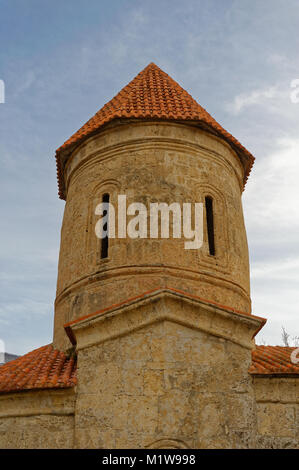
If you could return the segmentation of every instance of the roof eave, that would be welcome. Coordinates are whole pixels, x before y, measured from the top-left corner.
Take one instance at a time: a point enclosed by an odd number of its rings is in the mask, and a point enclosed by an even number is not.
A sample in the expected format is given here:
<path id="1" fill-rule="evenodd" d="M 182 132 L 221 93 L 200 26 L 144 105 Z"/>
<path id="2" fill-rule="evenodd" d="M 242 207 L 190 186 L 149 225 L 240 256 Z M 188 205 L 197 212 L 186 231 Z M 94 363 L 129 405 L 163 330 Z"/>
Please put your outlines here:
<path id="1" fill-rule="evenodd" d="M 191 123 L 198 125 L 206 131 L 216 136 L 224 141 L 235 151 L 239 158 L 244 169 L 244 173 L 243 190 L 244 190 L 255 160 L 254 156 L 243 147 L 238 141 L 234 142 L 220 133 L 220 132 L 204 121 L 191 119 L 180 120 L 176 119 L 167 119 L 151 117 L 149 118 L 138 118 L 138 121 L 153 121 Z M 60 199 L 66 200 L 66 191 L 63 172 L 65 164 L 72 152 L 80 145 L 88 139 L 104 130 L 107 126 L 116 121 L 136 121 L 136 118 L 124 118 L 116 117 L 88 134 L 83 136 L 75 142 L 62 146 L 57 149 L 55 154 L 56 162 L 58 186 L 58 194 Z"/>

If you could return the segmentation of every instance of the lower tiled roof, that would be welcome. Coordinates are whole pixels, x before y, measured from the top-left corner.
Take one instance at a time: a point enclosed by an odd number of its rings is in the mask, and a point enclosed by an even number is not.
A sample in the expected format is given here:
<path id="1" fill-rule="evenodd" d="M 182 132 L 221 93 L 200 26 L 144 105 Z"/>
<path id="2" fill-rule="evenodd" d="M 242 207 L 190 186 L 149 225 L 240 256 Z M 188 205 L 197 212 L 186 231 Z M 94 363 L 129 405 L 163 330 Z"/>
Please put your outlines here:
<path id="1" fill-rule="evenodd" d="M 0 366 L 0 393 L 4 393 L 28 390 L 33 390 L 57 388 L 67 388 L 72 387 L 77 384 L 76 371 L 76 357 L 67 357 L 66 354 L 58 350 L 54 349 L 52 345 L 46 345 L 4 365 Z M 254 375 L 283 375 L 290 374 L 299 376 L 299 364 L 293 364 L 291 361 L 291 354 L 297 348 L 276 346 L 256 346 L 256 348 L 252 353 L 252 364 L 248 372 Z"/>
<path id="2" fill-rule="evenodd" d="M 4 393 L 25 390 L 31 390 L 55 388 L 67 388 L 76 385 L 76 359 L 73 357 L 68 357 L 62 352 L 56 349 L 50 344 L 39 348 L 0 367 L 0 393 Z"/>
<path id="3" fill-rule="evenodd" d="M 292 374 L 299 375 L 299 363 L 296 364 L 292 362 L 291 356 L 293 351 L 298 348 L 293 347 L 271 346 L 266 346 L 258 345 L 252 353 L 252 364 L 249 370 L 250 373 L 256 375 L 277 375 Z M 299 357 L 299 354 L 296 355 Z"/>

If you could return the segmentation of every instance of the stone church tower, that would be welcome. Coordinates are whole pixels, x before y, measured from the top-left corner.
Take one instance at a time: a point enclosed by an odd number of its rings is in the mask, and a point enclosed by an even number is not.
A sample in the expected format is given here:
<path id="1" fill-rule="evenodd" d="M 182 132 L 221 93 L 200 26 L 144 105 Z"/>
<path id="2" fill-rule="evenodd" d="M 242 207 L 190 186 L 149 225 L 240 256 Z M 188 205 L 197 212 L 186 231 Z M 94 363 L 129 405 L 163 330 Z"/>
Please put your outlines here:
<path id="1" fill-rule="evenodd" d="M 43 447 L 144 448 L 240 448 L 298 445 L 298 367 L 290 362 L 291 348 L 255 347 L 254 337 L 266 321 L 251 314 L 248 249 L 241 198 L 254 158 L 238 141 L 221 127 L 195 100 L 161 69 L 151 63 L 56 151 L 59 196 L 66 201 L 61 237 L 53 343 L 29 354 L 0 369 L 0 444 L 1 448 L 1 424 L 9 434 L 12 415 L 1 414 L 1 403 L 10 403 L 15 417 L 23 403 L 36 409 L 42 417 L 38 423 L 31 415 L 31 432 L 25 440 L 20 438 L 19 447 L 31 447 L 43 421 L 43 432 L 39 446 Z M 108 201 L 117 208 L 119 195 L 126 195 L 127 203 L 140 202 L 149 207 L 150 203 L 203 203 L 203 246 L 199 249 L 185 249 L 183 238 L 131 238 L 127 237 L 99 239 L 95 234 L 97 204 Z M 272 406 L 271 390 L 274 382 L 277 389 L 277 408 Z M 47 423 L 57 430 L 56 439 L 47 434 Z M 46 400 L 51 400 L 53 412 L 45 415 Z M 14 426 L 24 431 L 24 416 Z M 24 377 L 25 362 L 32 374 Z M 3 446 L 10 447 L 6 433 Z M 280 422 L 276 432 L 272 424 Z M 12 401 L 17 391 L 22 393 Z M 285 394 L 286 387 L 293 392 Z"/>
<path id="2" fill-rule="evenodd" d="M 59 194 L 66 202 L 62 229 L 55 316 L 54 344 L 61 349 L 68 345 L 64 330 L 64 325 L 92 313 L 149 291 L 169 288 L 183 291 L 248 315 L 251 311 L 250 303 L 248 250 L 242 210 L 241 195 L 254 159 L 236 140 L 220 127 L 212 117 L 182 88 L 154 64 L 150 64 L 110 102 L 57 151 Z M 180 203 L 199 202 L 212 204 L 214 254 L 209 246 L 206 224 L 205 243 L 201 250 L 185 250 L 183 239 L 134 239 L 126 238 L 109 240 L 108 256 L 101 257 L 101 245 L 95 234 L 96 215 L 95 208 L 106 194 L 116 207 L 118 194 L 127 195 L 127 203 L 139 201 L 148 206 L 150 202 Z"/>

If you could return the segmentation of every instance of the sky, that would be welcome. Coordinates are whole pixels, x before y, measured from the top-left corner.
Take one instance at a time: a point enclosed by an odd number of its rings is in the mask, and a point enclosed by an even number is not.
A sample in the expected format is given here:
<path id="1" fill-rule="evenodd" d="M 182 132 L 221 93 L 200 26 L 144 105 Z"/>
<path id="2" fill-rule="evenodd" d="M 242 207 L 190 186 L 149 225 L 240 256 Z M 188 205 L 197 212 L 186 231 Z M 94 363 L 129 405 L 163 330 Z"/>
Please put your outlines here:
<path id="1" fill-rule="evenodd" d="M 269 320 L 257 337 L 257 343 L 280 345 L 282 325 L 293 336 L 299 336 L 298 314 L 299 296 L 299 128 L 299 104 L 291 101 L 291 82 L 299 77 L 299 4 L 298 0 L 171 0 L 58 0 L 0 0 L 0 79 L 5 83 L 5 103 L 0 103 L 0 208 L 1 212 L 0 251 L 0 337 L 9 353 L 22 354 L 52 341 L 53 321 L 60 234 L 64 202 L 58 199 L 54 153 L 57 148 L 150 62 L 155 62 L 193 96 L 220 124 L 237 138 L 257 159 L 243 195 L 243 202 L 250 255 L 252 312 Z"/>

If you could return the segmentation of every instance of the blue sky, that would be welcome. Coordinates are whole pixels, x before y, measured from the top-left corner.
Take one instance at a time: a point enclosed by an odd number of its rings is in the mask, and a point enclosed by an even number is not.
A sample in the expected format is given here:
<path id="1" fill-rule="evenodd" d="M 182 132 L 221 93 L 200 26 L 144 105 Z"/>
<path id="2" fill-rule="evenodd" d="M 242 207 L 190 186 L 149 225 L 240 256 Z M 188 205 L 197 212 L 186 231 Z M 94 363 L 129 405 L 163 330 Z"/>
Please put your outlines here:
<path id="1" fill-rule="evenodd" d="M 64 202 L 58 199 L 54 153 L 60 145 L 152 60 L 177 81 L 257 158 L 243 198 L 250 253 L 253 312 L 268 318 L 268 323 L 257 339 L 268 344 L 279 344 L 282 324 L 293 336 L 298 335 L 299 275 L 299 186 L 298 182 L 299 164 L 299 105 L 290 101 L 291 81 L 299 77 L 299 1 L 292 0 L 190 0 L 185 2 L 174 0 L 90 0 L 86 2 L 74 0 L 0 0 L 1 27 L 0 32 L 0 79 L 5 81 L 6 102 L 0 105 L 0 187 L 1 229 L 0 261 L 0 334 L 9 352 L 21 354 L 52 341 L 53 305 L 55 294 L 60 231 Z"/>

